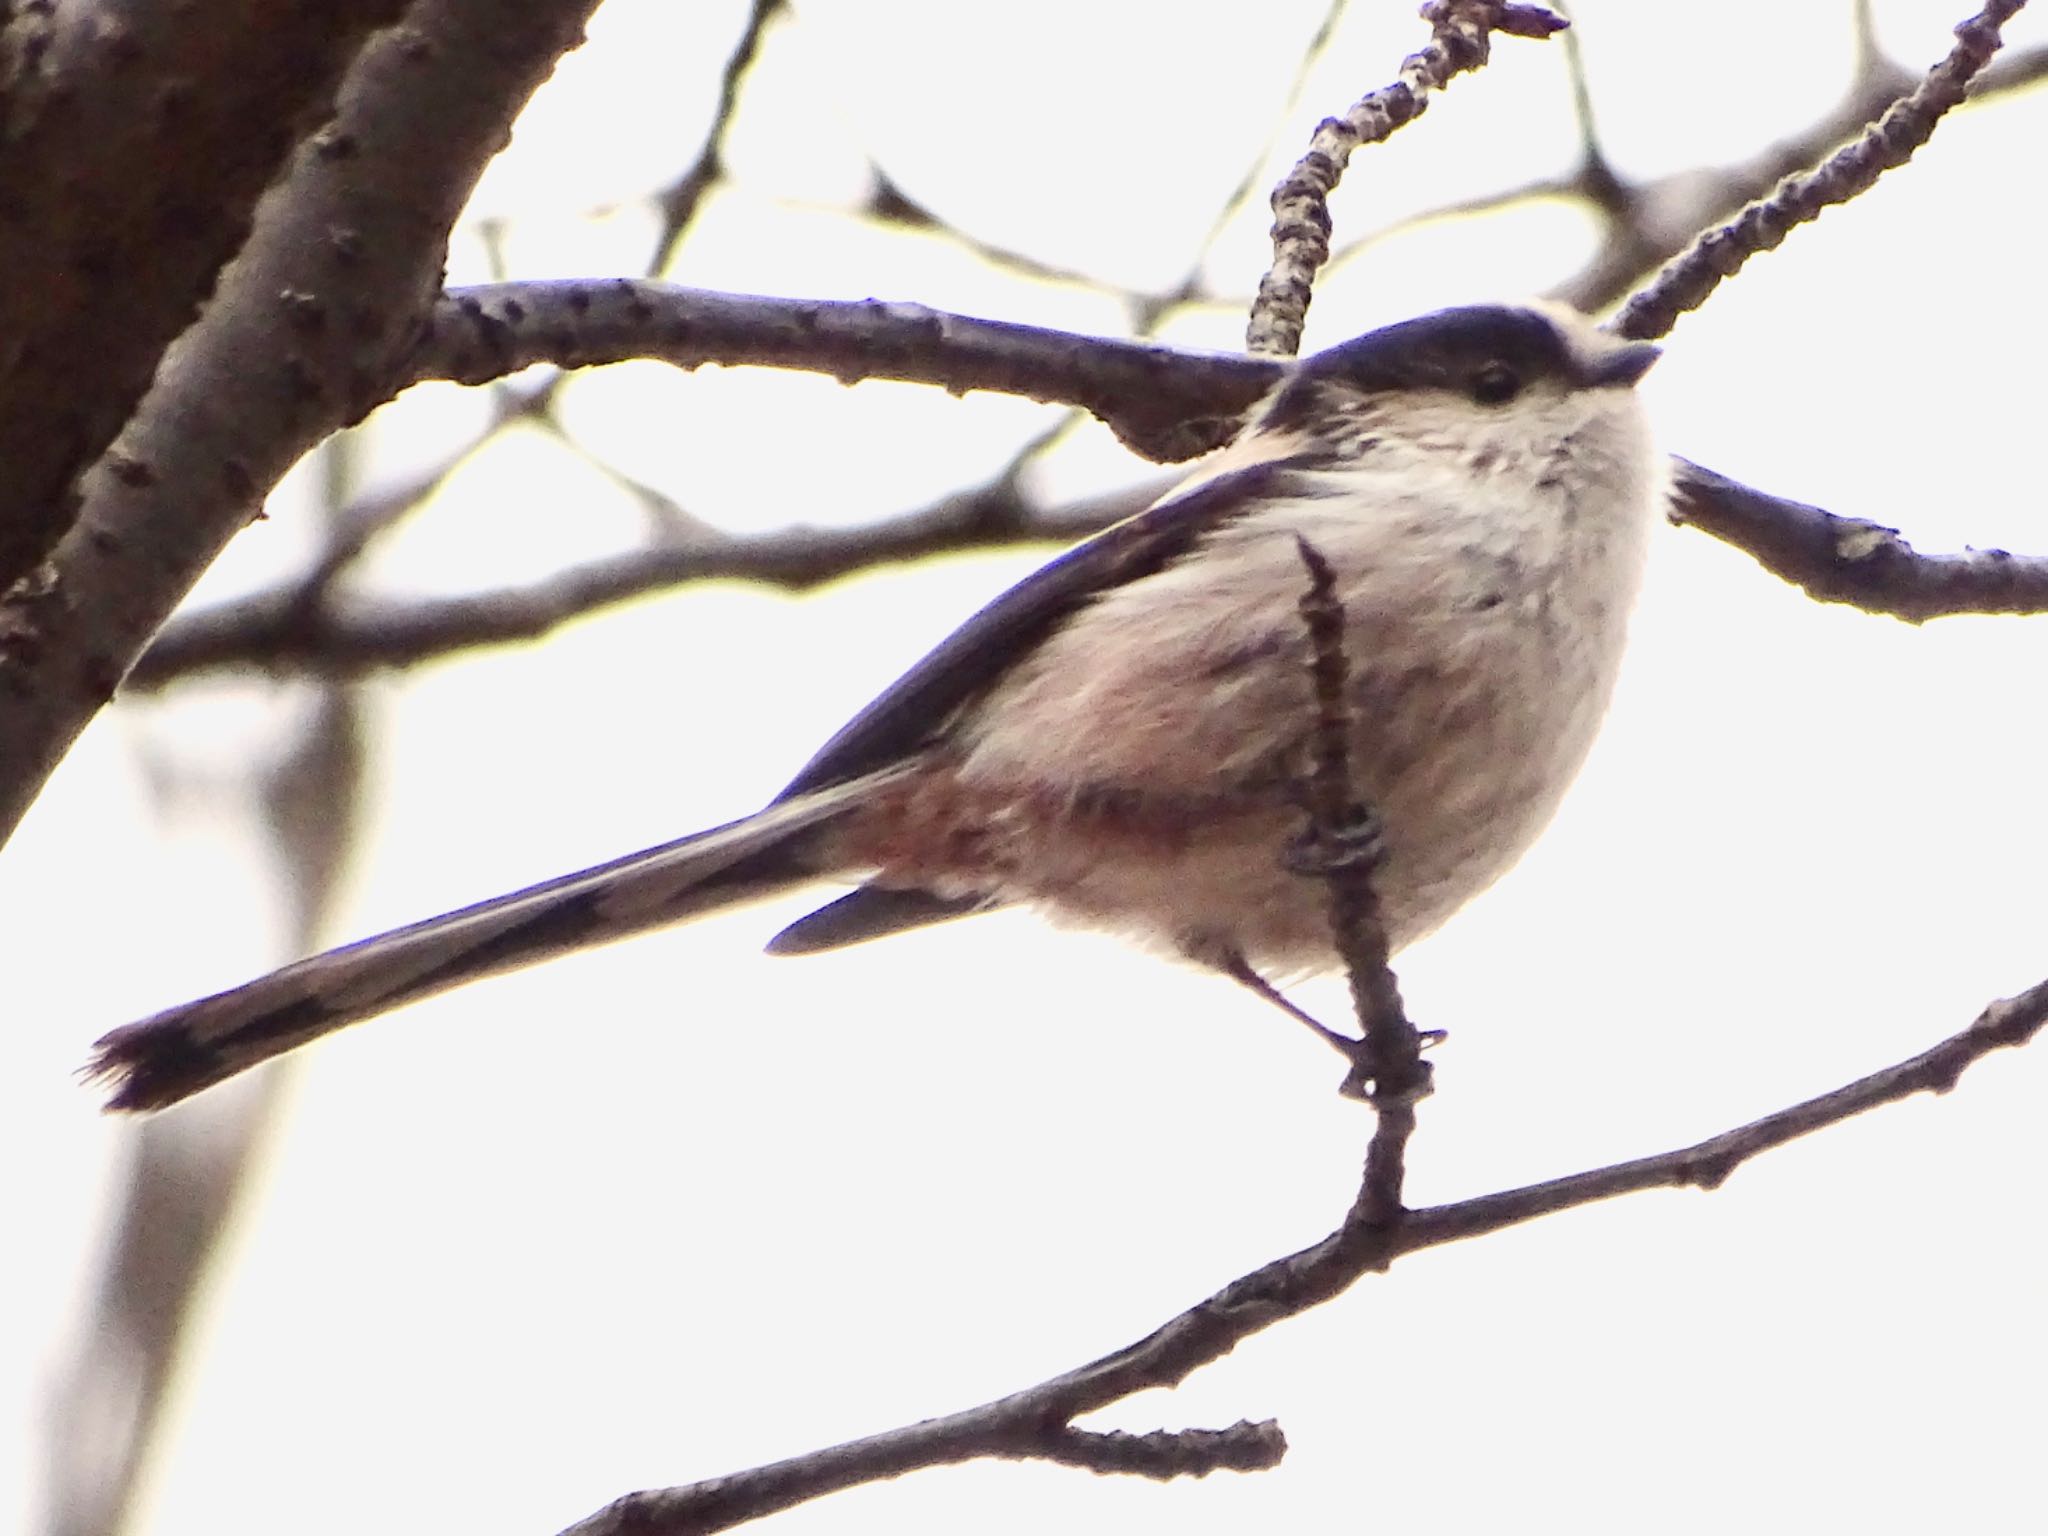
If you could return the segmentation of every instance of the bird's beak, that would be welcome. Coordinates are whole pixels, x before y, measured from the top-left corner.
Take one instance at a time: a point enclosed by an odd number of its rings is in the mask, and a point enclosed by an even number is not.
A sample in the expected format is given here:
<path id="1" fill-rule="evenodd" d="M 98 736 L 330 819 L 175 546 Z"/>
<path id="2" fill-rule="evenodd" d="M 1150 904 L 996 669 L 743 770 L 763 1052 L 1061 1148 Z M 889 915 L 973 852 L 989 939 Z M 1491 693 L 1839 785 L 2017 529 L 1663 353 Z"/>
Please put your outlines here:
<path id="1" fill-rule="evenodd" d="M 1632 341 L 1615 344 L 1590 366 L 1585 381 L 1588 386 L 1632 386 L 1639 381 L 1661 354 L 1661 348 L 1649 342 Z"/>

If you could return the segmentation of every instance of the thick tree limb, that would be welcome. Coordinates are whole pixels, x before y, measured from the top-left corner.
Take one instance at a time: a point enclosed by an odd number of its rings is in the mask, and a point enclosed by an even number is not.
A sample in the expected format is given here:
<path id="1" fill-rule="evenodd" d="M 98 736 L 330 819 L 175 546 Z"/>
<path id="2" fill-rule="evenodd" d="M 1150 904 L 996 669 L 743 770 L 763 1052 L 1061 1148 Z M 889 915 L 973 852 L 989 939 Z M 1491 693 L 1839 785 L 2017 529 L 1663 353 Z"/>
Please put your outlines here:
<path id="1" fill-rule="evenodd" d="M 228 270 L 203 322 L 179 341 L 133 422 L 85 481 L 83 510 L 42 578 L 0 602 L 0 840 L 8 836 L 69 744 L 106 699 L 175 604 L 298 456 L 393 392 L 389 380 L 433 299 L 449 230 L 483 167 L 502 145 L 512 120 L 561 55 L 578 43 L 592 0 L 508 7 L 481 0 L 418 0 L 405 25 L 380 34 L 344 82 L 336 120 L 300 148 L 289 176 L 263 198 L 249 242 Z"/>
<path id="2" fill-rule="evenodd" d="M 0 42 L 0 334 L 0 593 L 36 567 L 75 516 L 74 479 L 107 447 L 140 400 L 169 342 L 189 325 L 249 229 L 257 199 L 311 123 L 331 112 L 338 82 L 370 33 L 398 19 L 406 0 L 357 0 L 311 6 L 295 0 L 218 0 L 203 11 L 145 0 L 14 7 Z"/>
<path id="3" fill-rule="evenodd" d="M 2048 1023 L 2048 980 L 1990 1005 L 1968 1028 L 1923 1053 L 1827 1093 L 1687 1147 L 1501 1193 L 1403 1213 L 1394 1222 L 1367 1220 L 1369 1203 L 1361 1197 L 1344 1223 L 1321 1242 L 1249 1272 L 1128 1347 L 1031 1388 L 977 1407 L 698 1484 L 629 1494 L 563 1532 L 563 1536 L 694 1536 L 724 1530 L 842 1489 L 929 1467 L 987 1456 L 1073 1460 L 1062 1452 L 1074 1419 L 1147 1389 L 1173 1386 L 1265 1329 L 1319 1305 L 1408 1254 L 1487 1234 L 1625 1194 L 1664 1188 L 1716 1188 L 1745 1161 L 1802 1136 L 1921 1092 L 1946 1093 L 1970 1066 L 1996 1049 L 2025 1045 Z M 1277 1450 L 1278 1428 L 1254 1426 Z"/>

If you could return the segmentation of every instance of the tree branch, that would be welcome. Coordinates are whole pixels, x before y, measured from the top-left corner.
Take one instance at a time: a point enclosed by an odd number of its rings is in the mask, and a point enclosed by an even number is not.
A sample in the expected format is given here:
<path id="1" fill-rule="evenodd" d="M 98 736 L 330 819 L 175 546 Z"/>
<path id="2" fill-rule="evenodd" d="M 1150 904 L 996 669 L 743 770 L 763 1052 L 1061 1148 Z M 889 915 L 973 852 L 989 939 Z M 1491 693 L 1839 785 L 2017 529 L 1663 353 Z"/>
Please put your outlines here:
<path id="1" fill-rule="evenodd" d="M 878 565 L 967 550 L 1070 540 L 1143 509 L 1163 487 L 1152 483 L 1046 513 L 1027 504 L 1014 484 L 1004 479 L 882 523 L 844 529 L 797 528 L 749 538 L 679 541 L 571 567 L 534 584 L 446 599 L 352 604 L 345 596 L 309 595 L 300 582 L 175 619 L 163 632 L 126 679 L 129 688 L 149 692 L 196 673 L 235 666 L 345 676 L 406 665 L 471 649 L 539 638 L 566 623 L 641 596 L 704 580 L 745 580 L 799 591 Z"/>
<path id="2" fill-rule="evenodd" d="M 1430 97 L 1459 75 L 1482 67 L 1488 59 L 1492 32 L 1499 30 L 1523 37 L 1544 38 L 1564 28 L 1564 20 L 1541 7 L 1490 0 L 1431 0 L 1421 8 L 1433 31 L 1429 44 L 1403 60 L 1395 83 L 1362 96 L 1341 118 L 1326 118 L 1313 133 L 1308 151 L 1273 191 L 1273 259 L 1253 302 L 1245 336 L 1248 353 L 1293 357 L 1298 351 L 1315 275 L 1329 257 L 1330 218 L 1326 202 L 1358 146 L 1382 141 L 1426 111 Z"/>
<path id="3" fill-rule="evenodd" d="M 1578 171 L 1564 181 L 1522 188 L 1513 196 L 1543 195 L 1577 197 L 1596 207 L 1605 222 L 1600 248 L 1582 270 L 1551 293 L 1553 297 L 1591 314 L 1615 305 L 1704 233 L 1732 218 L 1750 201 L 1764 197 L 1783 179 L 1810 168 L 1843 143 L 1861 134 L 1914 85 L 1914 75 L 1896 61 L 1873 53 L 1868 55 L 1842 102 L 1804 130 L 1781 139 L 1752 158 L 1734 165 L 1694 167 L 1646 182 L 1627 182 L 1594 149 Z M 2048 73 L 2048 47 L 2035 47 L 2006 56 L 1971 80 L 1966 99 L 1974 104 L 2020 89 Z"/>
<path id="4" fill-rule="evenodd" d="M 563 1532 L 563 1536 L 696 1536 L 726 1529 L 843 1489 L 925 1467 L 991 1456 L 1066 1460 L 1072 1420 L 1146 1389 L 1171 1387 L 1265 1329 L 1331 1299 L 1404 1255 L 1483 1235 L 1621 1195 L 1659 1188 L 1717 1188 L 1739 1165 L 1777 1146 L 1918 1092 L 1948 1092 L 1967 1068 L 1994 1050 L 2025 1045 L 2048 1023 L 2048 980 L 2020 994 L 1992 1003 L 1968 1028 L 1915 1057 L 1702 1142 L 1660 1154 L 1474 1199 L 1404 1213 L 1393 1223 L 1366 1220 L 1362 1197 L 1342 1225 L 1320 1242 L 1247 1273 L 1128 1347 L 1031 1388 L 977 1407 L 698 1484 L 629 1494 Z M 1257 1431 L 1279 1450 L 1278 1430 L 1261 1425 Z M 1095 1462 L 1095 1470 L 1127 1470 Z"/>
<path id="5" fill-rule="evenodd" d="M 1964 99 L 1971 79 L 1985 67 L 2002 43 L 2001 27 L 2024 6 L 2025 0 L 1990 0 L 1983 10 L 1956 28 L 1957 44 L 1910 93 L 1898 100 L 1857 138 L 1811 172 L 1787 177 L 1767 196 L 1748 205 L 1728 223 L 1704 233 L 1628 300 L 1611 324 L 1619 334 L 1635 339 L 1654 339 L 1668 334 L 1679 316 L 1699 307 L 1722 281 L 1738 272 L 1752 255 L 1775 248 L 1796 227 L 1868 190 L 1886 171 L 1905 164 L 1930 137 L 1943 116 Z"/>
<path id="6" fill-rule="evenodd" d="M 398 386 L 431 378 L 475 385 L 544 361 L 571 368 L 650 358 L 688 369 L 711 363 L 789 368 L 826 373 L 848 384 L 878 378 L 939 385 L 952 393 L 985 390 L 1084 407 L 1100 418 L 1133 450 L 1155 460 L 1187 459 L 1226 440 L 1242 413 L 1278 378 L 1279 364 L 1227 354 L 1189 354 L 1161 346 L 954 315 L 909 302 L 800 300 L 719 293 L 648 281 L 617 279 L 495 284 L 452 290 L 437 302 Z"/>
<path id="7" fill-rule="evenodd" d="M 705 198 L 725 175 L 724 147 L 737 112 L 740 86 L 755 62 L 768 27 L 786 9 L 786 0 L 753 0 L 739 38 L 722 71 L 711 123 L 696 160 L 656 199 L 662 222 L 647 269 L 650 276 L 660 274 L 668 267 Z"/>
<path id="8" fill-rule="evenodd" d="M 1581 160 L 1570 173 L 1439 206 L 1374 230 L 1335 248 L 1330 261 L 1338 263 L 1390 236 L 1449 218 L 1494 212 L 1539 199 L 1566 199 L 1585 203 L 1603 220 L 1599 247 L 1579 271 L 1549 291 L 1549 297 L 1594 314 L 1620 302 L 1704 232 L 1721 224 L 1790 175 L 1807 169 L 1876 120 L 1915 83 L 1916 75 L 1892 59 L 1869 53 L 1843 100 L 1807 127 L 1736 164 L 1694 166 L 1645 181 L 1628 181 L 1608 161 L 1593 126 L 1588 95 L 1573 31 L 1560 34 L 1571 63 L 1576 112 L 1581 125 Z M 2008 52 L 1972 79 L 1965 100 L 1976 105 L 2022 89 L 2048 76 L 2048 45 Z M 1192 289 L 1171 299 L 1198 299 L 1204 292 Z"/>
<path id="9" fill-rule="evenodd" d="M 331 112 L 338 83 L 370 33 L 398 19 L 406 0 L 358 0 L 315 6 L 292 0 L 217 0 L 201 18 L 182 7 L 143 0 L 103 0 L 91 5 L 17 6 L 0 37 L 0 74 L 8 83 L 0 119 L 0 462 L 0 593 L 46 558 L 75 515 L 74 479 L 106 448 L 142 396 L 167 346 L 192 320 L 249 229 L 257 199 L 311 123 Z"/>
<path id="10" fill-rule="evenodd" d="M 83 510 L 42 578 L 0 600 L 0 841 L 7 837 L 71 741 L 103 703 L 177 601 L 300 454 L 392 393 L 390 378 L 435 294 L 449 230 L 483 165 L 501 148 L 514 115 L 580 35 L 593 0 L 506 7 L 483 0 L 418 0 L 405 25 L 383 33 L 364 53 L 343 86 L 336 120 L 299 149 L 290 175 L 263 198 L 249 242 L 226 273 L 205 318 L 175 346 L 135 419 L 85 481 Z"/>
<path id="11" fill-rule="evenodd" d="M 483 313 L 502 369 L 540 361 L 611 360 L 651 354 L 672 362 L 759 362 L 831 372 L 836 366 L 954 387 L 1017 388 L 1037 398 L 1088 402 L 1125 427 L 1141 418 L 1158 445 L 1195 434 L 1168 414 L 1181 409 L 1205 431 L 1229 424 L 1278 377 L 1284 364 L 1268 359 L 1202 354 L 969 319 L 912 307 L 736 297 L 645 282 L 498 285 L 437 304 L 435 336 L 410 365 L 416 371 L 433 358 L 452 371 L 489 366 L 467 350 Z M 232 666 L 349 676 L 485 646 L 536 639 L 560 625 L 644 595 L 706 580 L 747 580 L 799 590 L 882 565 L 953 551 L 1075 539 L 1138 510 L 1164 487 L 1158 481 L 1049 512 L 1025 501 L 1012 474 L 883 523 L 847 529 L 790 529 L 758 537 L 681 539 L 571 568 L 538 583 L 459 597 L 397 602 L 356 600 L 304 580 L 173 620 L 136 666 L 127 685 L 150 691 L 186 675 Z M 1889 528 L 1769 494 L 1682 459 L 1675 461 L 1673 518 L 1732 544 L 1815 597 L 1913 621 L 1962 613 L 2024 614 L 2048 611 L 2048 558 L 1991 551 L 1922 555 Z"/>
<path id="12" fill-rule="evenodd" d="M 1416 1127 L 1416 1103 L 1430 1091 L 1431 1069 L 1421 1054 L 1420 1036 L 1408 1017 L 1391 964 L 1391 946 L 1373 880 L 1383 854 L 1375 811 L 1363 799 L 1352 770 L 1349 746 L 1356 732 L 1352 717 L 1344 608 L 1337 598 L 1334 571 L 1312 543 L 1298 534 L 1296 541 L 1310 580 L 1299 607 L 1310 641 L 1314 703 L 1313 764 L 1307 786 L 1310 822 L 1302 842 L 1290 851 L 1290 865 L 1327 883 L 1331 932 L 1345 968 L 1361 1036 L 1342 1090 L 1368 1101 L 1377 1120 L 1352 1221 L 1368 1226 L 1390 1226 L 1402 1216 L 1406 1149 Z"/>
<path id="13" fill-rule="evenodd" d="M 1839 516 L 1810 505 L 1767 494 L 1684 459 L 1676 459 L 1671 519 L 1698 528 L 1745 552 L 1765 568 L 1815 598 L 1917 623 L 1933 618 L 1969 614 L 2021 615 L 2048 612 L 2048 558 L 1974 549 L 1957 554 L 1925 554 L 1914 550 L 1896 530 L 1873 522 Z"/>

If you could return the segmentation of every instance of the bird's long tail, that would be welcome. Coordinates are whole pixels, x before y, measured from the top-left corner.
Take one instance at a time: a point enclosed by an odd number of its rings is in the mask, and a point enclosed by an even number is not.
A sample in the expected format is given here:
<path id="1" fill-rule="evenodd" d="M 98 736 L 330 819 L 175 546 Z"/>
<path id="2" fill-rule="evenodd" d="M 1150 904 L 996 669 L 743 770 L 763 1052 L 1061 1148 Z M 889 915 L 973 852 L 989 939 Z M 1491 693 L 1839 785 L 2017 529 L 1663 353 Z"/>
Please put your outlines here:
<path id="1" fill-rule="evenodd" d="M 740 821 L 316 955 L 233 989 L 173 1008 L 113 1031 L 99 1040 L 84 1075 L 111 1090 L 108 1108 L 134 1111 L 159 1109 L 344 1026 L 473 980 L 786 889 L 826 873 L 806 857 L 807 836 L 859 804 L 901 770 L 890 770 L 780 802 Z"/>

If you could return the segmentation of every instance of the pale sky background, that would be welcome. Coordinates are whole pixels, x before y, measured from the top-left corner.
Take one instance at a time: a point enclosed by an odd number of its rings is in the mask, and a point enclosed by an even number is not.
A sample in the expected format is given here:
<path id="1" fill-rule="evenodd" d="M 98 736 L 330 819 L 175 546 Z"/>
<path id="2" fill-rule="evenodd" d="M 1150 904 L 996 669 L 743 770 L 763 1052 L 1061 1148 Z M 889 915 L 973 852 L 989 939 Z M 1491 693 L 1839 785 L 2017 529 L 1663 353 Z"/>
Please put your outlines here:
<path id="1" fill-rule="evenodd" d="M 797 901 L 646 938 L 434 1000 L 308 1051 L 214 1280 L 135 1530 L 161 1536 L 266 1530 L 544 1536 L 628 1490 L 695 1480 L 983 1401 L 1120 1346 L 1251 1266 L 1323 1236 L 1345 1210 L 1369 1127 L 1322 1049 L 1219 982 L 1009 913 L 807 963 L 757 955 Z M 1877 1112 L 1747 1166 L 1719 1192 L 1645 1195 L 1417 1258 L 1100 1423 L 1141 1430 L 1278 1416 L 1293 1446 L 1281 1471 L 1164 1485 L 1012 1464 L 924 1473 L 780 1517 L 782 1530 L 2038 1531 L 2048 1413 L 2047 1051 L 1988 1060 L 1952 1095 Z M 1612 724 L 1555 828 L 1515 873 L 1399 966 L 1415 1018 L 1451 1033 L 1411 1156 L 1412 1203 L 1471 1195 L 1683 1144 L 1913 1053 L 2046 973 L 2043 621 L 1952 619 L 1920 629 L 1810 603 L 1703 535 L 1662 532 Z M 1096 332 L 1125 323 L 1099 292 L 1019 278 L 938 237 L 855 223 L 870 155 L 912 196 L 974 235 L 1121 285 L 1174 282 L 1255 148 L 1279 125 L 1268 185 L 1321 117 L 1385 80 L 1425 32 L 1408 5 L 1359 4 L 1283 124 L 1279 114 L 1320 0 L 1236 8 L 1045 0 L 1028 7 L 801 0 L 750 82 L 722 190 L 669 275 L 744 292 L 897 300 Z M 1021 551 L 888 571 L 799 599 L 733 585 L 643 602 L 524 646 L 376 680 L 370 820 L 329 939 L 337 943 L 750 810 L 867 696 L 1042 554 Z M 1645 389 L 1670 448 L 1771 490 L 1900 527 L 1922 547 L 2048 548 L 2037 473 L 2048 330 L 2039 185 L 2048 92 L 1955 116 L 1911 166 L 1761 259 L 1679 328 Z M 282 962 L 287 915 L 243 790 L 301 701 L 253 680 L 194 687 L 108 715 L 83 740 L 0 863 L 13 1025 L 0 1040 L 11 1302 L 0 1314 L 0 1512 L 34 1507 L 42 1400 L 74 1336 L 122 1136 L 70 1074 L 103 1029 Z M 651 363 L 578 378 L 564 418 L 592 450 L 735 529 L 879 517 L 977 480 L 1056 413 L 1015 399 Z M 743 6 L 610 0 L 477 194 L 521 277 L 636 271 L 653 225 L 636 202 L 691 158 Z M 1609 153 L 1635 177 L 1740 157 L 1825 111 L 1849 78 L 1847 3 L 1583 4 L 1576 7 Z M 554 441 L 520 431 L 497 440 L 363 574 L 392 592 L 495 586 L 632 543 L 638 508 Z M 1340 239 L 1567 166 L 1574 151 L 1561 49 L 1506 40 L 1415 127 L 1357 157 L 1332 207 Z M 1402 231 L 1328 274 L 1309 318 L 1311 348 L 1440 304 L 1539 291 L 1585 259 L 1592 226 L 1571 208 L 1537 205 Z M 481 416 L 480 395 L 430 386 L 371 424 L 373 479 L 430 461 Z M 202 601 L 274 580 L 310 545 L 309 484 L 294 480 L 209 579 Z M 1048 493 L 1075 494 L 1149 472 L 1087 428 L 1044 467 Z M 1915 68 L 1940 56 L 1963 0 L 1880 4 L 1885 44 Z M 1249 294 L 1265 261 L 1262 197 L 1214 248 L 1215 283 Z M 1167 340 L 1235 347 L 1240 309 L 1181 317 Z M 479 243 L 463 237 L 453 275 L 483 276 Z M 1340 986 L 1301 994 L 1341 1018 Z"/>

